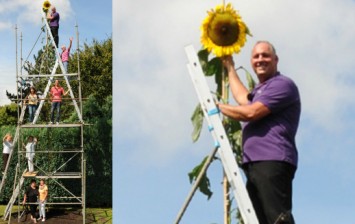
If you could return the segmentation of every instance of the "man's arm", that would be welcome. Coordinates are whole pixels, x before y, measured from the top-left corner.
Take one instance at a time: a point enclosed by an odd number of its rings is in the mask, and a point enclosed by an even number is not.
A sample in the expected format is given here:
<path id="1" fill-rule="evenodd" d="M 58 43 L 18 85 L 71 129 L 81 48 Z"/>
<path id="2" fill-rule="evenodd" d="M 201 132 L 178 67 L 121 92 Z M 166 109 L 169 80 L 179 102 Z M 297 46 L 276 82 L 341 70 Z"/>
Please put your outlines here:
<path id="1" fill-rule="evenodd" d="M 72 37 L 68 40 L 70 40 L 70 43 L 68 47 L 68 51 L 70 51 L 72 45 L 73 37 Z"/>
<path id="2" fill-rule="evenodd" d="M 260 102 L 256 102 L 248 105 L 234 106 L 227 104 L 219 104 L 217 105 L 221 112 L 226 116 L 235 120 L 242 121 L 253 121 L 258 120 L 270 114 L 271 112 L 268 107 L 267 107 L 263 104 Z"/>
<path id="3" fill-rule="evenodd" d="M 27 203 L 26 202 L 27 196 L 25 192 L 24 197 L 23 204 Z"/>
<path id="4" fill-rule="evenodd" d="M 47 19 L 52 20 L 54 18 L 53 14 L 52 14 L 48 11 L 47 15 Z"/>
<path id="5" fill-rule="evenodd" d="M 229 80 L 230 86 L 232 94 L 236 102 L 240 105 L 247 105 L 249 102 L 247 96 L 250 93 L 241 81 L 235 69 L 234 63 L 232 58 L 231 56 L 227 56 L 222 59 L 224 67 L 227 69 Z"/>

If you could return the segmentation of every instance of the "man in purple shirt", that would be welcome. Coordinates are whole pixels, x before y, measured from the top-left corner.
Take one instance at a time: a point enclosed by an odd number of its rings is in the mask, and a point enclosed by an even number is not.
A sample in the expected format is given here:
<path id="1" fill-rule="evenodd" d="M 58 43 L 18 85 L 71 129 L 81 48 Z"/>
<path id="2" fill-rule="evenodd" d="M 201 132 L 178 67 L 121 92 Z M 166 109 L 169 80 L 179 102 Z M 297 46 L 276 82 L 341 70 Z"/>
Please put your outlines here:
<path id="1" fill-rule="evenodd" d="M 283 223 L 294 224 L 294 219 L 291 212 L 292 208 L 292 183 L 297 166 L 298 156 L 295 141 L 295 137 L 299 122 L 301 107 L 300 98 L 297 86 L 291 79 L 279 73 L 277 69 L 278 57 L 272 44 L 266 41 L 259 41 L 255 45 L 252 51 L 251 64 L 260 82 L 250 94 L 247 89 L 242 83 L 237 75 L 232 57 L 224 57 L 223 63 L 228 72 L 230 85 L 233 96 L 239 105 L 218 104 L 220 111 L 225 115 L 233 119 L 244 122 L 243 133 L 243 168 L 247 178 L 247 182 L 246 186 L 258 218 L 260 224 L 266 224 Z"/>
<path id="2" fill-rule="evenodd" d="M 48 20 L 50 21 L 49 24 L 51 31 L 53 37 L 57 48 L 58 48 L 59 40 L 58 29 L 59 31 L 59 24 L 60 16 L 58 12 L 56 12 L 56 8 L 53 6 L 51 10 L 53 12 L 48 12 L 47 17 Z"/>

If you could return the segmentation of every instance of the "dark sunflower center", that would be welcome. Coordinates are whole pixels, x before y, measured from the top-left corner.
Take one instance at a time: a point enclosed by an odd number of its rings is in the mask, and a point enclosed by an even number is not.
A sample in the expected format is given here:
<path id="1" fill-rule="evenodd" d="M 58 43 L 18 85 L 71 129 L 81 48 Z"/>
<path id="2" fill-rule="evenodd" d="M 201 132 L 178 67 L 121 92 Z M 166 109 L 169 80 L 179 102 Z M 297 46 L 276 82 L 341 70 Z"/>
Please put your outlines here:
<path id="1" fill-rule="evenodd" d="M 212 41 L 215 44 L 219 46 L 226 46 L 233 45 L 238 39 L 239 33 L 239 29 L 238 22 L 233 16 L 228 13 L 220 13 L 215 15 L 215 16 L 211 21 L 207 32 L 209 37 Z"/>

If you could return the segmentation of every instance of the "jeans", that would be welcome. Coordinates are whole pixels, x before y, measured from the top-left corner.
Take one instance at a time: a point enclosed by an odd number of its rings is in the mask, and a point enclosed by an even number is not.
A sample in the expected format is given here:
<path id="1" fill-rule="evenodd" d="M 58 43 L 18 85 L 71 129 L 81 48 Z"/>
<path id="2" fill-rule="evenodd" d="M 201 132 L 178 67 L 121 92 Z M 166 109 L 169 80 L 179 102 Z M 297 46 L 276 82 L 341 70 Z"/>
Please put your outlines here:
<path id="1" fill-rule="evenodd" d="M 274 224 L 276 220 L 278 223 L 293 224 L 295 223 L 291 212 L 292 210 L 292 182 L 296 169 L 297 168 L 288 163 L 279 161 L 262 161 L 258 162 L 253 162 L 245 164 L 243 166 L 247 179 L 246 187 L 258 218 L 260 224 Z M 285 217 L 280 220 L 280 216 L 285 216 Z"/>
<path id="2" fill-rule="evenodd" d="M 57 122 L 59 122 L 60 118 L 60 110 L 61 102 L 52 102 L 51 111 L 51 122 L 54 122 L 54 110 L 57 109 L 56 123 Z"/>
<path id="3" fill-rule="evenodd" d="M 40 205 L 39 210 L 39 217 L 45 218 L 46 216 L 45 212 L 45 208 L 46 200 L 42 201 L 44 202 L 39 201 L 39 207 Z"/>
<path id="4" fill-rule="evenodd" d="M 68 61 L 64 61 L 62 62 L 65 70 L 65 73 L 68 73 Z"/>
<path id="5" fill-rule="evenodd" d="M 28 106 L 29 110 L 29 121 L 30 123 L 33 122 L 34 117 L 37 107 L 37 105 L 33 105 L 29 104 Z"/>
<path id="6" fill-rule="evenodd" d="M 59 28 L 59 26 L 52 26 L 50 27 L 52 35 L 53 36 L 56 47 L 58 48 L 59 40 L 58 32 Z"/>

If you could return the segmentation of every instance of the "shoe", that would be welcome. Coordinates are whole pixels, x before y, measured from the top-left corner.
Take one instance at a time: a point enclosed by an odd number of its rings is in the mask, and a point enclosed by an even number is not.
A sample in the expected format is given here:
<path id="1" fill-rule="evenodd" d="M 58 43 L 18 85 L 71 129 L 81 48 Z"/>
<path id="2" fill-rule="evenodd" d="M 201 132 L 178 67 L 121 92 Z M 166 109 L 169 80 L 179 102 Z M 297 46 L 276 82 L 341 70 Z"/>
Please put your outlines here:
<path id="1" fill-rule="evenodd" d="M 41 220 L 43 218 L 40 217 L 38 218 L 37 219 L 37 220 Z"/>
<path id="2" fill-rule="evenodd" d="M 45 218 L 44 219 L 43 217 L 42 222 L 45 222 Z"/>
<path id="3" fill-rule="evenodd" d="M 59 125 L 59 122 L 56 122 L 56 125 Z"/>
<path id="4" fill-rule="evenodd" d="M 50 125 L 54 123 L 53 122 L 49 122 Z"/>

